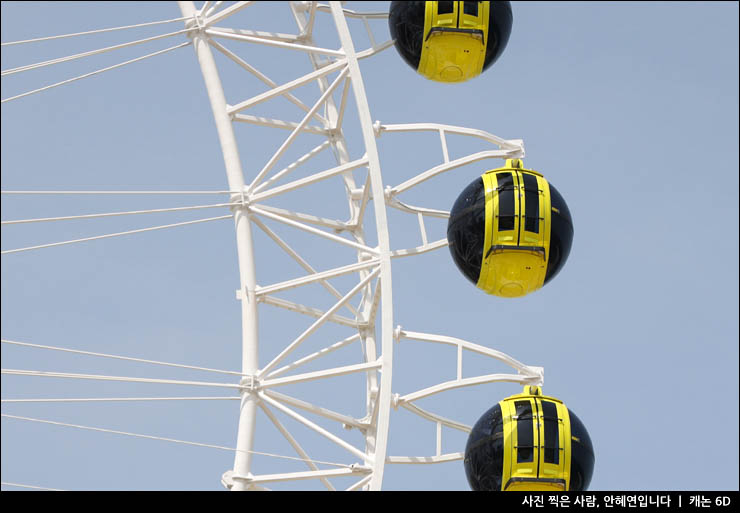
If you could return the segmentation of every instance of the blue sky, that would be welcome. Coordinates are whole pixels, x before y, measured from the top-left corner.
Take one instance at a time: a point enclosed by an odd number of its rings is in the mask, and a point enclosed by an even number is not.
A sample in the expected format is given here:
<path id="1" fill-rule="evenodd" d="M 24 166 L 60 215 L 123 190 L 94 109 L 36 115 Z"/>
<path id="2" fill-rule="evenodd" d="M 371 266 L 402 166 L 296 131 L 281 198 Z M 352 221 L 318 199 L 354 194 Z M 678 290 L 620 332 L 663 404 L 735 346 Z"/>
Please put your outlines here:
<path id="1" fill-rule="evenodd" d="M 504 138 L 525 140 L 525 165 L 543 173 L 565 197 L 574 218 L 575 236 L 570 258 L 556 279 L 531 296 L 510 300 L 486 296 L 457 271 L 446 249 L 393 262 L 394 323 L 408 330 L 454 336 L 505 352 L 520 361 L 545 368 L 544 392 L 562 399 L 587 426 L 596 450 L 593 490 L 732 490 L 738 481 L 738 4 L 733 2 L 513 3 L 513 33 L 500 60 L 482 76 L 464 84 L 438 84 L 416 75 L 391 48 L 361 63 L 372 118 L 387 123 L 434 122 L 480 129 Z M 238 273 L 232 222 L 223 220 L 2 256 L 2 339 L 235 371 L 240 367 L 240 309 L 234 298 Z M 226 190 L 222 157 L 202 78 L 191 46 L 2 105 L 2 190 Z M 2 481 L 62 489 L 222 489 L 219 476 L 233 465 L 233 452 L 2 418 Z M 238 401 L 3 403 L 2 413 L 229 447 L 235 446 Z M 2 3 L 2 42 L 181 17 L 176 3 Z M 2 196 L 2 220 L 217 204 L 224 196 Z M 231 383 L 230 377 L 2 344 L 2 368 Z M 224 215 L 224 207 L 200 211 L 2 226 L 2 250 Z M 230 396 L 232 390 L 2 375 L 2 399 L 63 397 Z M 455 377 L 455 349 L 405 340 L 394 346 L 393 392 L 403 394 Z M 181 29 L 175 24 L 2 48 L 2 70 Z M 385 185 L 395 185 L 442 161 L 436 134 L 383 134 L 377 141 Z M 179 34 L 162 41 L 2 78 L 2 99 L 186 41 Z M 419 405 L 469 425 L 498 400 L 521 390 L 516 384 L 490 384 L 435 396 Z M 468 490 L 461 461 L 428 466 L 386 465 L 385 490 Z M 448 210 L 461 190 L 477 176 L 501 162 L 486 161 L 446 173 L 398 198 L 411 204 Z M 311 70 L 303 53 L 229 42 L 224 44 L 280 84 Z M 429 455 L 435 451 L 435 428 L 400 409 L 391 415 L 388 455 Z M 235 128 L 245 175 L 253 177 L 289 132 L 240 124 Z M 311 320 L 260 306 L 261 363 L 310 324 Z M 355 375 L 330 384 L 309 384 L 292 392 L 361 417 L 365 400 Z M 288 205 L 326 217 L 347 215 L 338 179 L 287 196 Z M 260 232 L 255 237 L 258 283 L 267 284 L 299 276 L 304 272 Z M 234 17 L 232 26 L 289 33 L 296 30 L 287 5 L 252 5 Z M 253 77 L 218 55 L 227 102 L 235 103 L 266 89 Z M 321 270 L 352 261 L 353 254 L 282 229 Z M 420 244 L 416 217 L 390 211 L 392 249 Z M 294 452 L 263 416 L 258 422 L 255 451 L 294 456 Z M 347 454 L 304 432 L 300 441 L 315 460 L 348 463 Z M 254 115 L 300 121 L 303 112 L 282 99 L 255 109 Z M 267 473 L 306 468 L 288 460 L 255 455 L 255 471 Z M 363 153 L 352 97 L 345 132 L 353 159 Z M 329 48 L 339 47 L 329 14 L 318 18 L 317 39 Z M 449 136 L 451 158 L 486 149 L 479 142 Z M 482 359 L 465 360 L 466 376 L 507 370 Z M 277 165 L 284 166 L 321 141 L 306 135 Z M 465 436 L 445 429 L 443 452 L 463 451 Z M 357 48 L 368 47 L 361 21 L 350 23 Z M 388 2 L 350 2 L 348 9 L 381 11 Z M 314 160 L 306 174 L 333 166 L 329 153 Z M 444 236 L 445 222 L 427 222 L 431 241 Z M 389 38 L 385 20 L 371 23 L 378 41 Z M 308 104 L 318 97 L 315 86 L 294 93 Z M 332 296 L 316 294 L 314 306 L 327 308 Z M 321 337 L 343 337 L 348 332 L 331 327 Z"/>

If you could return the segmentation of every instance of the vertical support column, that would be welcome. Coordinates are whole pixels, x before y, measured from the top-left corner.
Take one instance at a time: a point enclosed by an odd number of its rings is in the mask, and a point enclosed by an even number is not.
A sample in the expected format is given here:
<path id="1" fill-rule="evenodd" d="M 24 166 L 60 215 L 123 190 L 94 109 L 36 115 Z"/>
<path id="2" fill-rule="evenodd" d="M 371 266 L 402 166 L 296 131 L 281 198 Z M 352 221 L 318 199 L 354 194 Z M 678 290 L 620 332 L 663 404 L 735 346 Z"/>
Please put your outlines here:
<path id="1" fill-rule="evenodd" d="M 340 128 L 333 134 L 329 138 L 337 163 L 341 165 L 350 161 L 349 152 L 343 132 Z M 360 334 L 365 350 L 364 358 L 367 363 L 377 359 L 375 324 L 370 327 L 361 329 Z M 367 374 L 367 394 L 366 411 L 368 416 L 373 415 L 378 397 L 378 373 L 370 370 Z M 351 171 L 343 174 L 348 199 L 350 219 L 355 220 L 361 204 L 361 199 L 352 197 L 352 191 L 356 190 L 356 184 Z M 339 112 L 331 95 L 326 100 L 326 116 L 328 123 L 325 128 L 330 129 L 336 126 L 339 116 Z M 364 293 L 364 299 L 360 306 L 360 318 L 366 318 L 373 306 L 372 282 L 369 282 Z M 309 21 L 306 11 L 296 9 L 297 2 L 291 2 L 291 9 L 301 32 L 305 31 Z M 366 452 L 374 455 L 377 435 L 374 429 L 365 430 Z M 351 232 L 356 241 L 366 245 L 364 229 L 361 223 L 354 228 Z M 318 81 L 319 88 L 322 93 L 328 88 L 329 83 L 326 77 L 320 77 Z M 319 61 L 316 54 L 308 53 L 314 70 L 320 69 Z M 370 271 L 364 270 L 359 273 L 360 280 L 366 278 Z M 312 37 L 305 42 L 310 45 L 314 45 Z M 358 263 L 363 257 L 362 252 L 358 252 Z"/>
<path id="2" fill-rule="evenodd" d="M 246 207 L 235 210 L 235 224 L 240 275 L 242 324 L 242 373 L 246 376 L 253 376 L 257 374 L 258 368 L 258 328 L 257 301 L 255 292 L 256 282 L 251 225 Z M 235 474 L 247 476 L 250 471 L 255 428 L 258 397 L 256 391 L 249 387 L 252 383 L 249 377 L 244 377 L 241 384 L 246 387 L 241 390 L 240 411 L 234 467 Z M 246 490 L 248 486 L 242 481 L 236 481 L 232 487 L 233 491 Z"/>
<path id="3" fill-rule="evenodd" d="M 251 225 L 247 205 L 241 205 L 231 208 L 234 212 L 240 281 L 242 322 L 242 373 L 247 376 L 241 381 L 244 386 L 241 392 L 240 413 L 234 467 L 234 474 L 245 476 L 249 474 L 254 436 L 257 405 L 257 396 L 249 387 L 251 381 L 249 377 L 255 375 L 258 369 L 258 328 L 257 305 L 255 293 L 256 281 Z M 193 43 L 203 76 L 214 117 L 223 155 L 230 191 L 237 191 L 230 196 L 231 202 L 239 202 L 245 184 L 237 146 L 230 117 L 227 113 L 225 97 L 214 59 L 206 37 L 201 31 L 195 31 L 192 35 Z M 192 18 L 186 22 L 186 27 L 194 27 L 196 11 L 192 1 L 178 1 L 179 6 L 184 17 Z M 249 484 L 241 480 L 237 480 L 231 490 L 246 490 Z"/>
<path id="4" fill-rule="evenodd" d="M 330 2 L 332 14 L 343 50 L 346 55 L 364 141 L 368 159 L 372 193 L 375 211 L 381 272 L 380 276 L 383 295 L 381 306 L 381 340 L 383 367 L 378 399 L 375 446 L 372 456 L 374 463 L 373 473 L 369 485 L 370 490 L 381 490 L 386 454 L 391 404 L 392 362 L 393 352 L 393 321 L 390 246 L 381 171 L 372 120 L 357 57 L 341 3 L 337 1 Z"/>

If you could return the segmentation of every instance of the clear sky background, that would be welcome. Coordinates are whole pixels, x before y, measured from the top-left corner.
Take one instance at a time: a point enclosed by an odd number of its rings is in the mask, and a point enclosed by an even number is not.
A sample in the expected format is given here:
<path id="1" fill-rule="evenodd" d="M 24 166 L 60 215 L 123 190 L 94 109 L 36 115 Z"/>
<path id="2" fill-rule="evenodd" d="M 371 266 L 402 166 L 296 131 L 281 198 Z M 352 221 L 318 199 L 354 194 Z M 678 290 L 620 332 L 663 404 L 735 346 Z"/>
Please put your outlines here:
<path id="1" fill-rule="evenodd" d="M 597 452 L 592 490 L 738 490 L 738 6 L 737 2 L 575 3 L 513 2 L 514 28 L 503 57 L 485 74 L 467 83 L 450 85 L 427 81 L 408 67 L 392 48 L 361 63 L 372 116 L 383 123 L 435 122 L 481 129 L 504 138 L 525 140 L 525 165 L 544 174 L 565 197 L 574 218 L 575 238 L 569 260 L 555 280 L 529 297 L 508 300 L 484 295 L 459 274 L 446 249 L 393 262 L 394 323 L 408 330 L 455 336 L 505 352 L 522 362 L 545 367 L 545 393 L 561 398 L 587 426 Z M 2 339 L 236 371 L 241 367 L 240 309 L 234 298 L 238 274 L 232 222 L 225 220 L 2 256 Z M 2 105 L 2 190 L 226 190 L 222 157 L 201 74 L 191 46 Z M 233 466 L 233 451 L 134 438 L 2 417 L 2 481 L 62 489 L 222 489 L 219 476 Z M 6 414 L 231 447 L 235 446 L 238 401 L 2 403 Z M 2 42 L 181 17 L 176 3 L 2 3 Z M 234 383 L 233 377 L 2 344 L 2 368 Z M 8 220 L 221 203 L 224 196 L 2 196 L 2 220 Z M 233 390 L 2 375 L 2 398 L 233 396 Z M 223 215 L 224 207 L 200 211 L 2 226 L 2 250 Z M 455 377 L 455 349 L 405 340 L 394 346 L 394 393 L 404 394 Z M 181 29 L 181 23 L 2 48 L 2 70 Z M 2 78 L 2 99 L 186 41 L 178 35 L 161 41 Z M 384 185 L 395 185 L 442 161 L 438 135 L 383 134 L 378 140 Z M 522 389 L 517 384 L 491 384 L 447 393 L 419 403 L 423 407 L 471 426 L 495 402 Z M 385 490 L 468 490 L 461 461 L 429 466 L 386 465 Z M 411 204 L 448 210 L 465 185 L 502 161 L 485 161 L 447 173 L 398 198 Z M 305 54 L 229 42 L 224 44 L 280 84 L 311 70 Z M 284 391 L 357 416 L 364 412 L 363 378 L 354 376 Z M 435 427 L 401 410 L 392 412 L 388 455 L 432 455 L 435 450 Z M 289 132 L 240 124 L 236 129 L 245 175 L 253 178 Z M 260 362 L 264 363 L 313 320 L 262 305 Z M 276 205 L 343 219 L 347 214 L 341 183 L 337 180 L 289 195 Z M 255 234 L 258 282 L 263 285 L 303 275 L 303 271 L 260 233 Z M 286 4 L 250 6 L 223 26 L 295 33 L 294 22 Z M 352 254 L 273 224 L 269 225 L 306 251 L 305 257 L 320 270 L 354 261 Z M 227 101 L 232 104 L 265 90 L 264 84 L 218 55 Z M 421 244 L 416 217 L 394 211 L 389 214 L 393 250 Z M 293 457 L 294 452 L 263 416 L 259 420 L 254 450 Z M 357 461 L 318 437 L 295 432 L 313 460 L 346 463 Z M 299 122 L 303 112 L 283 99 L 254 109 L 254 114 Z M 255 473 L 305 470 L 301 463 L 255 455 Z M 353 159 L 363 153 L 352 97 L 346 132 Z M 491 148 L 477 141 L 449 137 L 451 158 Z M 317 43 L 339 47 L 329 14 L 319 15 Z M 508 368 L 476 358 L 465 361 L 465 376 L 504 371 Z M 280 169 L 321 141 L 306 135 L 277 165 Z M 443 452 L 464 451 L 465 436 L 445 429 Z M 321 307 L 332 305 L 331 295 L 285 296 Z M 334 165 L 328 152 L 307 166 L 303 176 Z M 388 2 L 349 2 L 348 9 L 386 11 Z M 369 46 L 360 21 L 350 23 L 358 50 Z M 390 38 L 385 20 L 371 22 L 378 42 Z M 431 241 L 445 236 L 445 222 L 427 223 Z M 318 96 L 314 85 L 294 93 L 310 105 Z M 350 332 L 327 327 L 321 338 L 339 340 Z M 347 291 L 352 283 L 337 279 L 337 287 Z"/>

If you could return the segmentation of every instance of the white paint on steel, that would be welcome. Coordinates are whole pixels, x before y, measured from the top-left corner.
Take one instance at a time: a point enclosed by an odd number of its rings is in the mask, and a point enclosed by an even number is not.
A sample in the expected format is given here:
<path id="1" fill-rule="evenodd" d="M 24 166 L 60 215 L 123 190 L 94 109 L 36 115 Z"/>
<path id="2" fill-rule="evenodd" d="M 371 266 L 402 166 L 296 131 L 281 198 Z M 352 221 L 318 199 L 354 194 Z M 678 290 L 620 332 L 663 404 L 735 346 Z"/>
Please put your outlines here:
<path id="1" fill-rule="evenodd" d="M 256 278 L 251 228 L 247 210 L 246 206 L 234 209 L 240 279 L 242 323 L 242 371 L 246 376 L 254 375 L 258 368 L 258 323 L 256 289 Z M 214 59 L 206 37 L 201 31 L 193 30 L 192 40 L 205 82 L 214 117 L 221 146 L 230 190 L 239 191 L 243 190 L 245 184 L 237 145 L 223 90 Z M 250 469 L 256 417 L 257 399 L 256 394 L 247 387 L 242 387 L 241 392 L 240 416 L 237 437 L 237 449 L 234 462 L 234 472 L 241 474 L 248 474 Z M 196 17 L 196 11 L 192 1 L 178 1 L 183 16 L 193 18 L 186 26 L 190 28 L 201 23 Z M 234 490 L 243 490 L 248 488 L 242 480 L 234 484 Z M 237 196 L 232 196 L 232 202 L 241 199 Z"/>
<path id="2" fill-rule="evenodd" d="M 444 172 L 488 158 L 517 158 L 525 156 L 522 140 L 505 140 L 481 130 L 431 123 L 382 125 L 372 120 L 358 61 L 390 47 L 392 40 L 378 45 L 366 20 L 388 16 L 384 13 L 357 13 L 342 8 L 340 1 L 323 7 L 315 2 L 294 2 L 290 4 L 300 32 L 298 36 L 210 26 L 249 5 L 244 1 L 218 12 L 219 2 L 207 9 L 207 19 L 198 19 L 191 3 L 181 2 L 183 14 L 192 18 L 192 37 L 208 90 L 224 154 L 232 201 L 239 204 L 234 210 L 239 255 L 243 327 L 242 404 L 234 469 L 226 472 L 222 481 L 231 489 L 265 489 L 258 484 L 291 480 L 319 479 L 327 489 L 335 489 L 328 478 L 349 475 L 363 476 L 347 489 L 381 489 L 385 463 L 437 463 L 462 459 L 462 453 L 442 453 L 443 426 L 467 432 L 471 427 L 420 408 L 413 401 L 456 388 L 497 381 L 541 384 L 543 369 L 527 366 L 500 352 L 459 339 L 393 329 L 391 258 L 416 255 L 446 246 L 446 239 L 429 242 L 424 216 L 447 219 L 448 211 L 406 205 L 394 196 Z M 267 85 L 269 90 L 231 105 L 227 105 L 208 44 L 208 36 L 307 52 L 314 71 L 280 85 L 216 41 L 211 42 L 221 53 Z M 454 345 L 457 350 L 456 379 L 400 396 L 392 394 L 393 340 L 403 338 Z M 436 131 L 439 135 L 443 162 L 395 186 L 384 188 L 375 138 L 385 132 Z M 275 391 L 274 387 L 339 376 L 356 372 L 367 375 L 366 417 L 357 419 Z M 348 222 L 257 204 L 282 193 L 295 190 L 334 176 L 342 176 L 347 192 L 350 214 Z M 309 467 L 307 471 L 254 476 L 249 460 L 254 434 L 254 414 L 258 405 Z M 284 348 L 264 367 L 258 368 L 256 303 L 261 302 L 316 318 L 314 323 Z M 258 219 L 257 215 L 357 249 L 357 262 L 318 272 L 296 251 Z M 291 130 L 290 134 L 249 184 L 245 185 L 233 134 L 232 121 Z M 391 408 L 400 406 L 435 425 L 437 435 L 432 456 L 386 456 Z M 250 220 L 310 274 L 263 287 L 256 285 Z M 270 408 L 278 410 L 360 458 L 363 463 L 336 470 L 319 470 L 292 434 L 279 421 Z M 283 366 L 277 365 L 327 321 L 357 329 L 358 333 Z M 391 251 L 386 206 L 417 216 L 422 245 Z M 301 374 L 278 376 L 358 340 L 362 343 L 364 361 Z M 338 299 L 329 309 L 319 309 L 275 297 L 274 293 L 314 283 L 322 285 Z M 352 162 L 341 130 L 350 86 L 353 91 L 366 153 Z M 247 109 L 276 97 L 284 97 L 306 112 L 299 123 L 243 114 Z M 464 351 L 472 351 L 501 361 L 517 369 L 518 374 L 492 374 L 464 378 L 462 362 Z M 267 175 L 298 135 L 312 132 L 328 139 L 272 176 Z M 329 146 L 337 159 L 337 166 L 279 186 L 272 185 Z M 292 410 L 293 406 L 365 433 L 364 451 Z M 331 12 L 342 47 L 337 50 L 316 47 L 312 37 L 317 12 Z M 449 156 L 447 134 L 474 136 L 499 147 L 452 160 Z M 361 17 L 373 47 L 356 52 L 345 17 Z M 364 212 L 372 199 L 378 247 L 368 247 L 363 231 Z M 322 96 L 310 107 L 291 94 L 294 89 L 317 81 Z M 333 277 L 357 273 L 360 281 L 343 295 L 326 281 Z M 369 169 L 364 186 L 357 188 L 351 171 L 363 167 Z M 344 82 L 338 110 L 331 94 Z M 355 309 L 348 301 L 361 293 L 360 305 Z M 345 306 L 356 318 L 336 315 Z M 375 332 L 376 313 L 380 313 L 380 334 Z M 330 85 L 326 76 L 339 72 Z M 320 61 L 318 56 L 329 56 L 329 61 Z M 309 225 L 332 229 L 333 233 Z M 381 351 L 375 346 L 378 334 Z M 314 119 L 320 126 L 308 124 Z"/>
<path id="3" fill-rule="evenodd" d="M 390 406 L 392 375 L 393 337 L 393 319 L 391 265 L 390 259 L 391 255 L 380 164 L 373 128 L 373 124 L 357 57 L 340 1 L 332 1 L 330 5 L 339 37 L 346 56 L 366 150 L 369 161 L 369 171 L 374 203 L 380 264 L 381 282 L 385 292 L 381 306 L 381 343 L 383 359 L 383 368 L 377 401 L 376 437 L 374 443 L 372 458 L 375 462 L 369 485 L 370 490 L 381 490 L 390 418 Z"/>

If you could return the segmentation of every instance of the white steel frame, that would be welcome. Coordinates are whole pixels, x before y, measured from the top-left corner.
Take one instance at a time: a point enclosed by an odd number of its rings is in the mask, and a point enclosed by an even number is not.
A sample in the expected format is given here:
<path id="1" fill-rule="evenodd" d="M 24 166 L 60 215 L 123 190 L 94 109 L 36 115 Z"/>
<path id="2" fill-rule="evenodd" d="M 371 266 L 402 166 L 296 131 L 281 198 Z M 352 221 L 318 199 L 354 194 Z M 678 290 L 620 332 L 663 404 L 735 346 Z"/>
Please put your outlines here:
<path id="1" fill-rule="evenodd" d="M 381 490 L 385 464 L 430 464 L 462 459 L 462 452 L 442 453 L 442 427 L 469 432 L 470 426 L 424 410 L 415 401 L 458 388 L 496 382 L 542 385 L 544 373 L 541 367 L 528 366 L 500 352 L 456 338 L 394 328 L 393 310 L 392 259 L 419 255 L 448 245 L 446 238 L 430 241 L 423 218 L 448 218 L 448 211 L 409 205 L 397 199 L 401 194 L 447 171 L 487 159 L 524 157 L 522 140 L 505 140 L 480 130 L 432 123 L 388 124 L 373 122 L 358 62 L 392 46 L 392 40 L 377 44 L 367 20 L 387 17 L 387 13 L 359 13 L 343 8 L 340 2 L 290 2 L 299 34 L 284 34 L 216 26 L 255 2 L 237 2 L 223 9 L 222 2 L 205 2 L 199 10 L 189 1 L 179 1 L 186 34 L 191 41 L 203 75 L 222 150 L 229 187 L 229 202 L 184 208 L 193 209 L 229 206 L 231 215 L 64 242 L 3 251 L 3 254 L 230 217 L 234 217 L 240 281 L 236 296 L 242 307 L 242 360 L 239 384 L 210 383 L 2 369 L 5 374 L 46 376 L 224 387 L 239 390 L 240 410 L 234 464 L 221 479 L 230 490 L 263 490 L 268 483 L 317 479 L 329 490 L 335 490 L 330 478 L 354 475 L 355 481 L 347 489 Z M 394 393 L 392 389 L 394 344 L 402 340 L 451 345 L 457 349 L 456 379 L 410 392 Z M 399 184 L 384 186 L 376 141 L 383 133 L 438 132 L 443 162 Z M 277 387 L 361 372 L 366 378 L 365 417 L 356 418 L 280 392 Z M 342 177 L 350 213 L 347 220 L 331 219 L 268 205 L 264 201 L 333 177 Z M 223 39 L 307 53 L 314 71 L 279 85 L 222 44 Z M 255 475 L 252 464 L 257 411 L 262 411 L 307 465 L 308 471 Z M 259 302 L 315 318 L 314 322 L 267 363 L 259 363 Z M 249 183 L 245 179 L 233 126 L 234 122 L 290 130 L 289 136 Z M 327 270 L 317 270 L 293 247 L 265 224 L 268 219 L 356 250 L 356 260 Z M 400 407 L 437 426 L 436 444 L 425 456 L 387 455 L 391 411 Z M 253 232 L 255 225 L 306 271 L 305 276 L 266 285 L 258 285 Z M 277 410 L 349 452 L 357 461 L 338 469 L 321 469 L 276 415 Z M 214 49 L 263 82 L 270 89 L 232 105 L 227 103 L 214 57 Z M 387 206 L 417 216 L 422 244 L 391 250 Z M 289 363 L 285 359 L 326 322 L 352 328 L 358 332 Z M 363 344 L 363 361 L 312 372 L 294 372 L 299 367 L 358 341 Z M 324 310 L 278 297 L 274 294 L 311 284 L 320 285 L 337 299 L 333 306 Z M 306 113 L 299 123 L 245 114 L 247 109 L 281 96 Z M 352 161 L 342 130 L 351 86 L 361 129 L 364 155 Z M 463 355 L 472 352 L 510 365 L 517 373 L 463 377 Z M 284 168 L 275 172 L 275 165 L 300 133 L 324 135 L 326 140 Z M 279 185 L 275 183 L 328 148 L 337 159 L 334 167 Z M 446 134 L 475 137 L 496 148 L 450 160 Z M 318 13 L 331 14 L 342 48 L 320 48 L 314 43 L 313 32 Z M 301 410 L 363 433 L 366 446 L 359 448 L 296 411 Z M 372 47 L 356 52 L 346 18 L 362 18 Z M 313 105 L 307 105 L 291 92 L 311 82 L 318 84 L 321 95 Z M 377 247 L 366 243 L 366 209 L 372 200 Z M 341 276 L 356 276 L 357 282 L 349 291 L 341 292 L 328 280 Z M 368 169 L 366 183 L 357 185 L 353 170 Z M 78 216 L 74 218 L 145 213 L 141 211 Z M 69 219 L 54 218 L 8 221 L 3 224 Z M 143 400 L 152 398 L 121 398 L 117 400 Z M 3 340 L 10 344 L 34 345 Z M 350 301 L 360 297 L 357 307 Z M 338 74 L 330 83 L 328 76 Z"/>
<path id="2" fill-rule="evenodd" d="M 429 123 L 383 125 L 373 124 L 358 61 L 391 46 L 392 41 L 377 45 L 366 19 L 387 16 L 383 13 L 360 14 L 342 8 L 338 1 L 327 7 L 314 2 L 292 2 L 291 6 L 301 34 L 293 35 L 220 28 L 212 26 L 252 3 L 243 1 L 209 16 L 208 3 L 198 12 L 191 2 L 179 2 L 194 44 L 216 120 L 231 190 L 236 223 L 241 282 L 238 298 L 242 301 L 243 353 L 241 390 L 242 404 L 234 469 L 224 474 L 223 483 L 232 490 L 258 489 L 263 483 L 318 478 L 332 489 L 325 478 L 350 475 L 362 476 L 350 489 L 366 488 L 374 491 L 381 488 L 385 463 L 435 463 L 463 458 L 461 453 L 441 454 L 441 426 L 467 431 L 471 428 L 423 410 L 414 404 L 414 400 L 455 388 L 499 381 L 542 384 L 542 368 L 529 367 L 497 351 L 458 339 L 393 329 L 391 258 L 421 254 L 446 245 L 445 239 L 429 243 L 423 217 L 448 217 L 448 212 L 409 206 L 396 199 L 397 195 L 441 173 L 484 159 L 523 157 L 523 141 L 501 139 L 483 131 Z M 298 443 L 267 408 L 267 404 L 295 419 L 353 453 L 361 462 L 342 470 L 319 470 L 311 463 L 311 471 L 258 476 L 251 473 L 250 458 L 254 435 L 256 407 L 261 407 L 303 458 L 309 459 Z M 391 392 L 394 337 L 455 345 L 458 351 L 457 380 L 400 396 Z M 375 138 L 386 132 L 431 131 L 439 132 L 444 162 L 398 185 L 384 189 Z M 274 368 L 326 320 L 357 328 L 368 349 L 366 363 L 279 378 L 274 377 L 352 341 L 354 336 L 284 367 Z M 368 373 L 368 418 L 360 421 L 275 392 L 273 388 L 279 385 L 329 377 L 354 372 Z M 337 175 L 344 176 L 352 216 L 348 222 L 326 219 L 259 204 L 267 198 Z M 221 38 L 307 52 L 315 70 L 281 86 L 275 83 L 212 38 Z M 358 262 L 325 272 L 316 272 L 301 256 L 264 225 L 258 215 L 352 247 L 358 250 Z M 317 321 L 265 366 L 258 365 L 257 305 L 259 301 L 316 317 Z M 290 135 L 249 185 L 244 182 L 230 120 L 292 130 Z M 437 425 L 437 445 L 433 457 L 386 456 L 391 407 L 400 406 Z M 264 287 L 256 286 L 250 219 L 308 271 L 308 276 Z M 209 44 L 268 85 L 272 89 L 231 106 L 226 103 Z M 386 205 L 418 216 L 423 245 L 412 248 L 390 251 Z M 326 312 L 271 296 L 275 292 L 319 281 L 341 300 Z M 360 159 L 350 162 L 341 128 L 350 82 L 355 96 L 366 154 Z M 242 114 L 244 110 L 276 96 L 283 96 L 307 112 L 300 124 Z M 363 452 L 291 410 L 286 405 L 302 408 L 364 431 L 367 443 Z M 516 369 L 519 374 L 496 374 L 462 379 L 462 350 L 471 351 L 503 361 Z M 338 166 L 282 186 L 270 187 L 272 183 L 330 145 L 338 160 Z M 267 180 L 266 176 L 294 139 L 303 132 L 327 135 L 328 140 Z M 316 47 L 312 42 L 312 30 L 317 11 L 331 12 L 342 47 L 339 51 Z M 499 147 L 450 161 L 446 139 L 448 133 L 478 137 Z M 362 17 L 373 47 L 363 52 L 356 52 L 345 17 Z M 378 247 L 369 247 L 363 243 L 363 213 L 371 197 L 374 205 Z M 289 91 L 316 80 L 324 94 L 311 108 L 304 104 Z M 356 319 L 336 315 L 357 294 L 377 278 L 376 294 L 366 293 L 361 312 L 351 308 Z M 331 277 L 358 272 L 361 281 L 343 297 L 326 280 Z M 349 171 L 361 167 L 369 169 L 368 183 L 358 189 Z M 381 356 L 377 356 L 374 320 L 379 301 L 381 325 Z M 353 234 L 355 241 L 312 227 L 310 223 Z M 344 80 L 344 92 L 338 109 L 331 96 Z M 330 85 L 325 77 L 337 70 L 339 74 Z M 334 62 L 319 62 L 320 56 L 334 57 Z M 317 113 L 323 105 L 327 118 Z M 314 120 L 320 123 L 319 127 L 308 124 Z"/>

